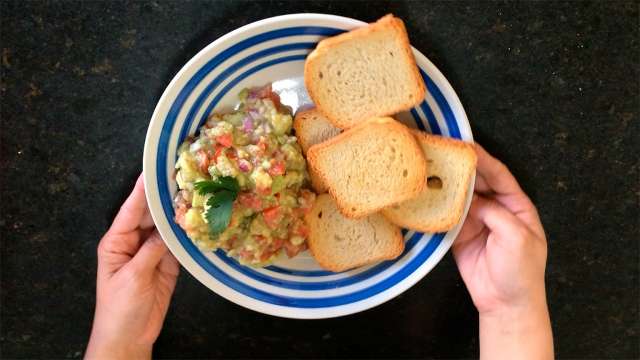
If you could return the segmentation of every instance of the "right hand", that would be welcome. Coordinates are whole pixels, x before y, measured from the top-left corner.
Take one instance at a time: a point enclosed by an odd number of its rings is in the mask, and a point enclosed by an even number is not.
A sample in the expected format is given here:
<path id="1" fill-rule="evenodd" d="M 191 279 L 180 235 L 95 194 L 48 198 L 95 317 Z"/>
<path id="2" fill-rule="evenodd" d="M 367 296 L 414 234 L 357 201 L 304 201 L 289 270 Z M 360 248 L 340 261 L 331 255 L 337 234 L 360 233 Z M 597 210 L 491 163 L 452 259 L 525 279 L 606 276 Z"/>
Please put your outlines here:
<path id="1" fill-rule="evenodd" d="M 528 353 L 534 359 L 536 354 L 543 358 L 551 358 L 553 353 L 550 324 L 546 301 L 544 278 L 547 254 L 547 245 L 544 231 L 535 207 L 505 165 L 490 155 L 480 146 L 476 144 L 478 159 L 475 189 L 471 208 L 460 233 L 453 246 L 453 253 L 460 272 L 480 316 L 481 357 L 496 358 L 508 358 L 513 355 L 522 359 L 530 342 L 526 342 L 542 335 L 537 347 L 542 353 Z M 509 351 L 512 346 L 515 353 Z"/>

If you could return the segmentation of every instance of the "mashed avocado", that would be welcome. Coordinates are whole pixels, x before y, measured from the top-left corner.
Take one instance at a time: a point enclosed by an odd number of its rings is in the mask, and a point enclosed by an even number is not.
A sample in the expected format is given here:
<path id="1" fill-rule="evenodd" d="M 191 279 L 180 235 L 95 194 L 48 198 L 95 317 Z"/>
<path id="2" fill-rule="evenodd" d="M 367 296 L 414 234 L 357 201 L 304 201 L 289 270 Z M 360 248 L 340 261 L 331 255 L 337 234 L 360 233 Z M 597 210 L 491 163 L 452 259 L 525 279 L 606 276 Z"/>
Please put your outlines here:
<path id="1" fill-rule="evenodd" d="M 311 207 L 315 195 L 304 187 L 308 182 L 306 164 L 296 138 L 291 136 L 292 116 L 281 104 L 269 85 L 263 88 L 245 89 L 239 95 L 240 103 L 236 111 L 226 114 L 212 114 L 201 128 L 197 137 L 185 141 L 178 150 L 176 180 L 179 190 L 174 201 L 175 220 L 184 229 L 191 240 L 200 248 L 207 251 L 220 248 L 226 250 L 228 255 L 238 258 L 241 263 L 262 266 L 271 262 L 283 251 L 291 258 L 306 248 L 307 229 L 302 217 Z M 234 177 L 240 186 L 240 192 L 233 205 L 230 223 L 225 231 L 217 235 L 211 235 L 205 215 L 207 196 L 194 191 L 194 184 L 199 181 L 214 180 L 226 176 Z"/>

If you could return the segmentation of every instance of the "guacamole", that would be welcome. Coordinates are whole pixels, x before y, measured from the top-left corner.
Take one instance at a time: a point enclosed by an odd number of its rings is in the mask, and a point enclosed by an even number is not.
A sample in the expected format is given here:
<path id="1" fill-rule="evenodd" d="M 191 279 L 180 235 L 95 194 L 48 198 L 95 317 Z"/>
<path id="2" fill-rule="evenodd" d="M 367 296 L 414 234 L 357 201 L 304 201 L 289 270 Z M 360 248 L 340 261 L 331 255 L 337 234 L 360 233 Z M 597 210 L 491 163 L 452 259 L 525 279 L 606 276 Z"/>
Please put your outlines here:
<path id="1" fill-rule="evenodd" d="M 307 189 L 308 177 L 305 160 L 295 137 L 291 135 L 292 117 L 289 110 L 280 104 L 278 96 L 271 91 L 271 85 L 260 88 L 246 89 L 239 94 L 240 102 L 235 111 L 224 114 L 212 114 L 201 128 L 197 137 L 190 138 L 179 147 L 176 168 L 176 180 L 179 190 L 174 200 L 175 220 L 199 248 L 206 251 L 221 248 L 244 264 L 262 266 L 270 263 L 283 251 L 291 258 L 306 248 L 307 228 L 303 220 L 304 214 L 309 211 L 316 195 Z M 231 176 L 237 180 L 240 190 L 233 204 L 229 225 L 221 234 L 213 235 L 210 231 L 205 214 L 208 195 L 203 195 L 194 190 L 194 183 Z"/>

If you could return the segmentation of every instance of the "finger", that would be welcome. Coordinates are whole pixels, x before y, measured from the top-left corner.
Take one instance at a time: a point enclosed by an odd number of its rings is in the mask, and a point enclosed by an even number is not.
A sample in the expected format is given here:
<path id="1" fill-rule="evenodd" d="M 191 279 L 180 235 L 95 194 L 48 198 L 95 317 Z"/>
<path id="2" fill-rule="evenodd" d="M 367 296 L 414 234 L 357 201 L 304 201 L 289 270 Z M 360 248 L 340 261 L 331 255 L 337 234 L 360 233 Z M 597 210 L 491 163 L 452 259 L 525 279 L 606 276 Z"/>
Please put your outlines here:
<path id="1" fill-rule="evenodd" d="M 487 182 L 481 174 L 477 173 L 476 174 L 475 183 L 474 187 L 474 191 L 483 194 L 487 194 L 492 192 L 490 187 Z"/>
<path id="2" fill-rule="evenodd" d="M 137 180 L 134 188 L 132 192 L 122 205 L 109 231 L 115 233 L 126 233 L 134 230 L 139 227 L 141 221 L 149 211 L 145 197 L 144 182 L 141 174 Z"/>
<path id="3" fill-rule="evenodd" d="M 526 237 L 526 232 L 529 231 L 528 227 L 517 217 L 506 208 L 496 201 L 489 200 L 479 195 L 475 207 L 470 212 L 470 216 L 483 222 L 491 231 L 497 235 L 496 238 L 500 240 L 507 240 L 515 238 L 522 238 Z"/>
<path id="4" fill-rule="evenodd" d="M 478 155 L 478 159 L 477 178 L 481 179 L 477 187 L 483 191 L 477 191 L 486 194 L 491 192 L 495 193 L 494 199 L 531 226 L 534 226 L 536 222 L 539 222 L 535 207 L 529 198 L 522 190 L 516 180 L 505 165 L 486 152 L 479 144 L 475 144 Z"/>
<path id="5" fill-rule="evenodd" d="M 476 218 L 471 216 L 467 216 L 459 233 L 455 241 L 454 245 L 463 243 L 471 240 L 475 238 L 482 230 L 485 227 L 483 223 Z M 473 208 L 477 206 L 477 201 L 478 195 L 474 194 L 470 207 L 471 206 L 469 211 L 471 212 Z"/>
<path id="6" fill-rule="evenodd" d="M 167 251 L 162 258 L 158 267 L 159 270 L 164 273 L 177 277 L 179 274 L 179 264 L 178 262 L 171 252 Z"/>
<path id="7" fill-rule="evenodd" d="M 486 184 L 493 192 L 503 194 L 512 194 L 522 192 L 521 188 L 516 180 L 505 165 L 497 159 L 492 156 L 478 144 L 476 142 L 475 147 L 478 157 L 477 168 L 477 172 L 486 182 Z"/>
<path id="8" fill-rule="evenodd" d="M 475 217 L 469 215 L 466 218 L 460 232 L 454 242 L 452 250 L 456 261 L 461 261 L 465 259 L 469 256 L 475 256 L 482 247 L 484 247 L 486 235 L 483 236 L 483 232 L 487 229 L 482 222 Z M 478 195 L 474 194 L 469 212 L 470 215 L 478 205 Z"/>
<path id="9" fill-rule="evenodd" d="M 164 242 L 160 236 L 157 230 L 154 230 L 151 234 L 145 241 L 138 252 L 129 263 L 128 266 L 133 268 L 134 272 L 145 273 L 153 272 L 160 262 L 163 257 L 167 252 L 167 248 Z"/>
<path id="10" fill-rule="evenodd" d="M 154 222 L 151 214 L 150 211 L 146 211 L 141 220 L 139 226 L 140 229 L 145 230 L 151 229 L 155 227 L 155 223 Z"/>

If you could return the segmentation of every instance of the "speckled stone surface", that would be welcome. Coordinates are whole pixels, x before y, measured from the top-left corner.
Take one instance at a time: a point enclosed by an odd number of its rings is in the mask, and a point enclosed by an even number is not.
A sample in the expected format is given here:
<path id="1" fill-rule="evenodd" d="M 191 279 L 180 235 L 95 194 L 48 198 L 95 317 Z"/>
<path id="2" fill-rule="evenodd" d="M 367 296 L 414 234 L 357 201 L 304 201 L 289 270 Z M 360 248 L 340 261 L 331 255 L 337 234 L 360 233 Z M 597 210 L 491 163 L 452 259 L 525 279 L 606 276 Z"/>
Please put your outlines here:
<path id="1" fill-rule="evenodd" d="M 390 11 L 405 19 L 413 45 L 423 52 L 442 70 L 458 93 L 470 119 L 476 139 L 508 165 L 538 206 L 549 240 L 547 287 L 558 358 L 640 358 L 639 292 L 640 110 L 639 92 L 640 60 L 639 6 L 636 2 L 568 3 L 365 2 L 348 5 L 336 2 L 83 2 L 1 2 L 0 229 L 1 243 L 1 357 L 6 358 L 81 357 L 90 331 L 95 289 L 96 245 L 140 172 L 144 137 L 152 111 L 165 86 L 185 62 L 212 41 L 234 28 L 273 15 L 301 12 L 333 13 L 372 21 Z M 298 321 L 270 317 L 242 309 L 209 291 L 183 270 L 166 322 L 155 349 L 156 357 L 401 357 L 446 358 L 475 357 L 478 353 L 477 314 L 449 254 L 428 276 L 398 298 L 364 313 L 332 320 Z"/>

